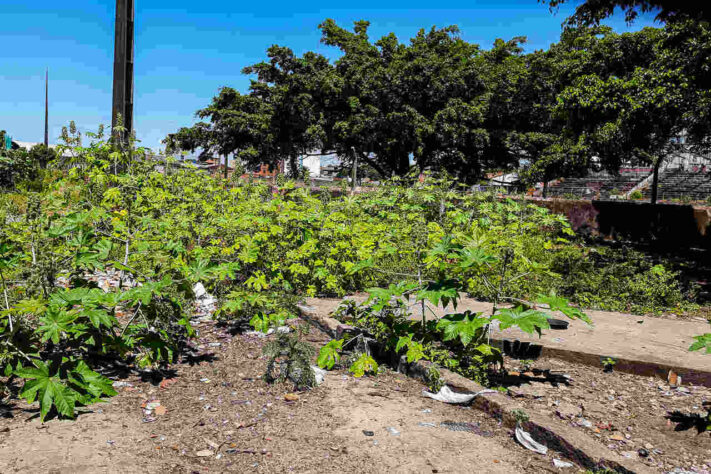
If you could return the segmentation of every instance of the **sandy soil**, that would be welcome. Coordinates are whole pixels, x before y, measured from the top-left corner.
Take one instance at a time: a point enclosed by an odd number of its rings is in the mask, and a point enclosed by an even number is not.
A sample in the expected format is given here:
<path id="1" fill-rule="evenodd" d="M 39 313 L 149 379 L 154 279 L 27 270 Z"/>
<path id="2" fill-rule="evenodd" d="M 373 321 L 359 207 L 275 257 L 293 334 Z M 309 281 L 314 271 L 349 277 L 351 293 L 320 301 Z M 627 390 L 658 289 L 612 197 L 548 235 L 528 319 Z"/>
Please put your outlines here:
<path id="1" fill-rule="evenodd" d="M 357 379 L 343 372 L 330 372 L 322 385 L 311 391 L 298 393 L 298 400 L 285 400 L 292 388 L 285 385 L 268 385 L 260 379 L 266 363 L 260 352 L 266 339 L 244 335 L 231 335 L 211 322 L 200 325 L 199 362 L 178 364 L 170 378 L 143 380 L 137 374 L 121 381 L 119 395 L 102 404 L 92 406 L 75 421 L 52 419 L 42 425 L 37 417 L 37 407 L 11 400 L 0 406 L 0 472 L 46 473 L 147 472 L 201 473 L 214 472 L 351 472 L 355 473 L 398 472 L 406 473 L 457 472 L 560 472 L 552 466 L 552 457 L 532 454 L 514 442 L 509 431 L 479 411 L 446 405 L 421 396 L 422 384 L 390 371 L 376 377 Z M 452 431 L 438 424 L 448 421 L 474 423 L 480 433 Z M 324 336 L 313 330 L 308 337 L 315 345 L 325 340 Z M 393 428 L 400 433 L 393 436 L 387 428 Z M 362 430 L 374 432 L 367 437 Z"/>
<path id="2" fill-rule="evenodd" d="M 536 376 L 518 386 L 509 386 L 509 394 L 522 401 L 526 406 L 542 409 L 554 417 L 564 420 L 586 433 L 590 438 L 627 457 L 635 458 L 664 473 L 680 467 L 687 472 L 711 473 L 711 432 L 699 433 L 695 428 L 667 419 L 669 412 L 679 411 L 686 414 L 706 414 L 701 403 L 711 400 L 711 388 L 696 386 L 673 387 L 656 378 L 613 372 L 609 373 L 587 366 L 550 358 L 542 358 L 532 363 L 532 369 L 548 369 L 553 373 L 570 375 L 570 385 L 561 384 L 556 387 Z M 507 366 L 524 373 L 520 361 L 507 360 Z"/>

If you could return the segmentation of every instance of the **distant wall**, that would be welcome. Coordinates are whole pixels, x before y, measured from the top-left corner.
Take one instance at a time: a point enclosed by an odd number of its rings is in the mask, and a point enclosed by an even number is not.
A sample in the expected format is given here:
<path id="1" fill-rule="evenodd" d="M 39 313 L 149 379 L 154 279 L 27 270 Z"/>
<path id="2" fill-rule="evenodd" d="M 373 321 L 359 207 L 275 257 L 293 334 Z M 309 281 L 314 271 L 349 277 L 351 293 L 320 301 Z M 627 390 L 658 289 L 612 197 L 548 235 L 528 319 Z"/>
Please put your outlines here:
<path id="1" fill-rule="evenodd" d="M 633 201 L 593 201 L 552 199 L 530 201 L 536 204 L 547 208 L 556 213 L 566 215 L 575 231 L 582 234 L 590 234 L 617 240 L 625 240 L 641 243 L 647 243 L 669 248 L 692 247 L 711 249 L 711 208 L 687 205 L 642 203 Z"/>

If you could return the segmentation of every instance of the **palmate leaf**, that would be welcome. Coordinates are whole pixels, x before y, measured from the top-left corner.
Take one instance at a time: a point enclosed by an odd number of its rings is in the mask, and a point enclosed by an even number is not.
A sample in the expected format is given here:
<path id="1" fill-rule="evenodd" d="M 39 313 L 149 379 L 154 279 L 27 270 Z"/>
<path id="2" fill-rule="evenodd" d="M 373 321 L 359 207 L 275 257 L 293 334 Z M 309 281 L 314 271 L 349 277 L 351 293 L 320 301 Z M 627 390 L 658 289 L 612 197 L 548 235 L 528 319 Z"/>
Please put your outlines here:
<path id="1" fill-rule="evenodd" d="M 415 342 L 410 344 L 406 353 L 407 363 L 412 363 L 424 359 L 426 355 L 424 351 L 424 348 L 421 343 Z"/>
<path id="2" fill-rule="evenodd" d="M 461 245 L 453 243 L 452 236 L 446 235 L 430 249 L 427 255 L 427 260 L 429 263 L 433 263 L 438 260 L 445 260 L 458 257 L 458 253 L 461 249 Z"/>
<path id="3" fill-rule="evenodd" d="M 255 331 L 267 333 L 270 327 L 271 323 L 269 316 L 261 312 L 259 312 L 250 319 L 249 323 L 253 327 Z"/>
<path id="4" fill-rule="evenodd" d="M 548 315 L 543 312 L 531 309 L 525 309 L 519 305 L 518 307 L 509 309 L 509 308 L 499 310 L 492 318 L 501 321 L 500 328 L 501 330 L 516 326 L 526 333 L 532 334 L 536 332 L 541 336 L 541 330 L 550 328 L 548 321 Z"/>
<path id="5" fill-rule="evenodd" d="M 73 371 L 74 374 L 78 375 L 83 383 L 82 387 L 95 398 L 99 398 L 103 395 L 108 396 L 113 396 L 117 393 L 114 389 L 112 380 L 109 379 L 94 371 L 83 361 L 79 361 L 76 368 Z"/>
<path id="6" fill-rule="evenodd" d="M 377 374 L 378 370 L 378 365 L 376 361 L 369 355 L 362 353 L 358 359 L 350 366 L 349 371 L 357 378 L 361 377 L 368 373 Z"/>
<path id="7" fill-rule="evenodd" d="M 481 313 L 473 313 L 467 311 L 463 313 L 449 314 L 440 319 L 437 324 L 437 328 L 444 333 L 443 340 L 448 341 L 458 338 L 463 345 L 466 346 L 479 335 L 479 331 L 490 322 L 489 318 L 481 317 Z"/>
<path id="8" fill-rule="evenodd" d="M 98 292 L 95 296 L 92 293 L 92 289 L 83 287 L 54 292 L 50 297 L 50 305 L 65 306 L 72 307 L 70 306 L 85 304 L 89 302 L 93 302 L 98 300 L 98 293 L 103 293 L 101 290 L 97 290 Z"/>
<path id="9" fill-rule="evenodd" d="M 70 332 L 74 329 L 72 324 L 77 318 L 76 314 L 59 309 L 55 307 L 50 307 L 48 311 L 38 320 L 40 324 L 36 331 L 41 335 L 41 341 L 45 342 L 50 339 L 55 344 L 59 343 L 62 334 Z"/>
<path id="10" fill-rule="evenodd" d="M 388 288 L 369 288 L 365 290 L 370 295 L 366 302 L 375 301 L 372 307 L 373 310 L 378 311 L 382 310 L 385 306 L 389 304 L 392 298 L 402 298 L 402 296 L 418 287 L 417 283 L 409 283 L 402 281 L 395 284 L 390 284 Z"/>
<path id="11" fill-rule="evenodd" d="M 697 336 L 694 337 L 695 341 L 688 349 L 690 351 L 695 351 L 699 350 L 704 349 L 706 354 L 711 354 L 711 332 L 703 335 Z"/>
<path id="12" fill-rule="evenodd" d="M 20 396 L 30 404 L 39 399 L 41 421 L 44 421 L 52 406 L 55 405 L 58 413 L 69 418 L 73 418 L 76 400 L 76 393 L 64 384 L 58 376 L 50 376 L 49 368 L 45 363 L 40 360 L 34 360 L 35 368 L 25 368 L 21 367 L 15 370 L 14 374 L 27 380 L 20 394 Z"/>
<path id="13" fill-rule="evenodd" d="M 487 253 L 479 247 L 466 247 L 459 252 L 459 267 L 463 269 L 475 268 L 496 262 L 496 257 Z"/>
<path id="14" fill-rule="evenodd" d="M 457 280 L 447 279 L 434 282 L 427 283 L 425 287 L 416 293 L 416 301 L 426 300 L 436 306 L 442 305 L 445 308 L 451 303 L 455 310 L 456 309 L 458 300 L 460 297 L 458 290 L 459 283 Z"/>
<path id="15" fill-rule="evenodd" d="M 372 268 L 374 265 L 373 258 L 365 260 L 356 263 L 350 266 L 347 270 L 347 275 L 352 275 L 357 273 L 367 268 Z"/>
<path id="16" fill-rule="evenodd" d="M 84 309 L 80 314 L 81 316 L 88 317 L 92 324 L 95 328 L 99 328 L 102 324 L 108 328 L 113 327 L 117 322 L 117 320 L 105 310 L 96 308 Z"/>
<path id="17" fill-rule="evenodd" d="M 407 349 L 406 356 L 408 363 L 411 363 L 426 358 L 426 355 L 424 351 L 424 346 L 420 343 L 412 339 L 415 334 L 409 334 L 406 336 L 401 336 L 398 340 L 395 350 L 398 352 L 402 349 L 406 347 Z"/>
<path id="18" fill-rule="evenodd" d="M 559 311 L 571 319 L 579 319 L 589 324 L 593 323 L 586 314 L 578 308 L 571 306 L 568 300 L 562 297 L 557 296 L 554 292 L 548 295 L 538 295 L 536 299 L 537 302 L 549 305 L 550 311 Z"/>
<path id="19" fill-rule="evenodd" d="M 324 368 L 328 370 L 332 369 L 341 358 L 340 354 L 343 344 L 343 339 L 330 341 L 320 349 L 318 358 L 317 359 L 317 363 L 320 368 Z"/>
<path id="20" fill-rule="evenodd" d="M 191 264 L 187 269 L 187 276 L 190 281 L 193 282 L 203 281 L 209 279 L 213 275 L 215 268 L 208 259 L 199 259 Z"/>

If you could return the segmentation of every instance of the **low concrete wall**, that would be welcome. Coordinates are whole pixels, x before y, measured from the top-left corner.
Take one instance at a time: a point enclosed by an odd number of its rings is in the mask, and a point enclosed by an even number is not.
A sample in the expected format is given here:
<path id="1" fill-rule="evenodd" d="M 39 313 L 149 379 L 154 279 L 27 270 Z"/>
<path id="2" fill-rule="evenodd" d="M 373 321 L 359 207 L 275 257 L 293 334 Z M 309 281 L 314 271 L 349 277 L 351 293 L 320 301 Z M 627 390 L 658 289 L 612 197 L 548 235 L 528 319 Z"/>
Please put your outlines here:
<path id="1" fill-rule="evenodd" d="M 595 201 L 551 199 L 529 201 L 547 208 L 553 212 L 565 215 L 569 220 L 574 230 L 579 233 L 595 235 L 606 238 L 652 244 L 667 248 L 691 247 L 711 249 L 711 208 L 672 204 L 654 204 L 631 201 Z"/>

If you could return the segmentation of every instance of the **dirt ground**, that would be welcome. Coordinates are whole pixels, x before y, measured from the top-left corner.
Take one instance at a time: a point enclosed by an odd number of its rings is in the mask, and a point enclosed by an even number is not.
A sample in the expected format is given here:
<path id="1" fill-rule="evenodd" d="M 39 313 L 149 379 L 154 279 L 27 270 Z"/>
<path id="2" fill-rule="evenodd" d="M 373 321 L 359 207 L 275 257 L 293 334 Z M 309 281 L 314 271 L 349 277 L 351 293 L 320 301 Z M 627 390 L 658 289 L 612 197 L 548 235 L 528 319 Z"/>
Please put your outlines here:
<path id="1" fill-rule="evenodd" d="M 288 385 L 268 385 L 260 378 L 266 365 L 261 349 L 267 339 L 243 334 L 233 335 L 211 322 L 201 323 L 196 356 L 191 363 L 177 364 L 168 378 L 148 380 L 137 375 L 119 381 L 117 397 L 90 407 L 74 421 L 53 419 L 40 423 L 37 407 L 7 400 L 0 407 L 0 472 L 51 473 L 114 472 L 118 473 L 151 472 L 198 473 L 223 472 L 350 472 L 354 473 L 397 472 L 407 473 L 458 472 L 514 473 L 519 472 L 561 472 L 553 466 L 553 457 L 529 453 L 512 439 L 511 432 L 483 413 L 466 407 L 449 406 L 422 396 L 422 384 L 389 370 L 379 376 L 357 379 L 343 372 L 329 372 L 323 384 L 311 391 L 295 394 Z M 472 423 L 475 432 L 453 431 L 439 424 L 448 421 Z M 306 337 L 316 345 L 326 338 L 314 330 Z"/>
<path id="2" fill-rule="evenodd" d="M 692 419 L 687 419 L 688 423 L 667 419 L 668 413 L 678 411 L 687 415 L 706 413 L 702 406 L 703 401 L 711 402 L 711 388 L 696 386 L 673 387 L 659 379 L 615 372 L 606 373 L 601 369 L 550 358 L 541 358 L 532 364 L 532 368 L 570 376 L 570 383 L 556 386 L 544 381 L 542 375 L 533 377 L 519 386 L 509 386 L 509 394 L 520 400 L 528 407 L 541 409 L 583 431 L 591 438 L 626 457 L 636 458 L 659 471 L 711 473 L 711 432 L 699 433 L 692 425 Z M 516 369 L 513 374 L 524 372 L 528 369 L 515 360 L 507 360 L 507 366 Z"/>

